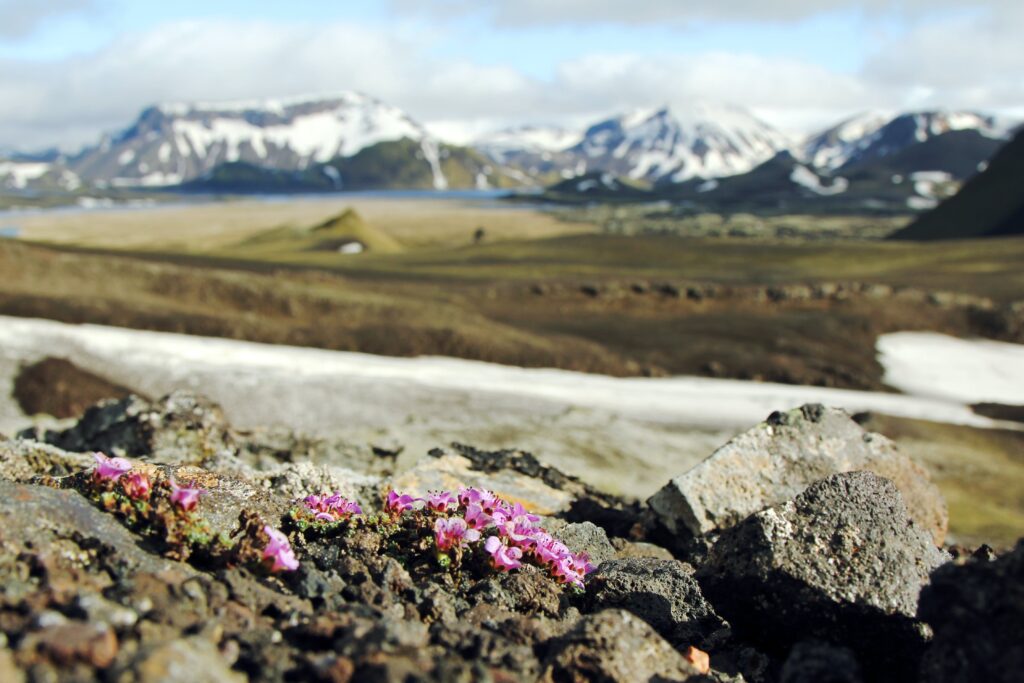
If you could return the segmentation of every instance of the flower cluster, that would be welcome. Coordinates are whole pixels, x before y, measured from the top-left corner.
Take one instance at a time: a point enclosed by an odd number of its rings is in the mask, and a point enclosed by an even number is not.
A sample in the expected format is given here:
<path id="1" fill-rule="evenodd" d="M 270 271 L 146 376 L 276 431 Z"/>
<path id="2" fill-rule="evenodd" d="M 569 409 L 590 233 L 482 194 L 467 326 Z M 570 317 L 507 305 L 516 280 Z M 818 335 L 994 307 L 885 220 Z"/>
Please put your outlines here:
<path id="1" fill-rule="evenodd" d="M 436 515 L 433 525 L 434 538 L 438 551 L 445 553 L 453 550 L 459 552 L 484 539 L 483 550 L 488 554 L 491 566 L 500 571 L 509 571 L 519 568 L 526 559 L 548 570 L 551 575 L 562 583 L 582 588 L 585 576 L 594 569 L 586 553 L 573 553 L 565 544 L 551 536 L 539 523 L 540 517 L 530 513 L 519 503 L 509 503 L 490 491 L 474 488 L 462 488 L 455 494 L 446 491 L 432 492 L 424 499 L 417 498 L 391 490 L 388 494 L 385 502 L 386 513 L 396 518 L 407 512 L 419 509 L 418 503 L 428 512 Z"/>
<path id="2" fill-rule="evenodd" d="M 182 560 L 188 559 L 194 552 L 200 552 L 207 560 L 233 562 L 240 558 L 231 550 L 232 542 L 224 535 L 215 534 L 207 521 L 197 514 L 201 497 L 208 493 L 193 481 L 184 486 L 174 479 L 157 474 L 154 479 L 128 459 L 120 457 L 109 457 L 101 453 L 94 453 L 95 465 L 89 478 L 83 480 L 85 491 L 107 510 L 119 516 L 126 525 L 140 532 L 161 539 L 169 556 Z M 299 566 L 286 536 L 272 527 L 264 526 L 261 533 L 252 534 L 258 545 L 252 557 L 255 562 L 261 556 L 271 572 L 294 570 Z"/>
<path id="3" fill-rule="evenodd" d="M 360 515 L 364 512 L 357 503 L 344 498 L 338 491 L 331 495 L 323 494 L 316 494 L 308 496 L 302 500 L 306 512 L 313 517 L 314 521 L 329 523 L 339 522 L 347 519 L 354 515 Z"/>

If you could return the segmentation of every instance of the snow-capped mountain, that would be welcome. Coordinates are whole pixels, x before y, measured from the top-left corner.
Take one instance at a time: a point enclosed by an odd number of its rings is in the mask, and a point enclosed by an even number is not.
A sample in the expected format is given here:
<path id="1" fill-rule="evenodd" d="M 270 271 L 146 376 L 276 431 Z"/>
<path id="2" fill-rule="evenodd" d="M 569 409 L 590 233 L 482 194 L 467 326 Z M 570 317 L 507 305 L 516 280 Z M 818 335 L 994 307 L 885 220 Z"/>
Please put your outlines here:
<path id="1" fill-rule="evenodd" d="M 472 146 L 486 153 L 498 162 L 504 161 L 507 156 L 521 153 L 550 154 L 564 151 L 580 142 L 583 136 L 582 131 L 574 131 L 554 126 L 541 126 L 525 125 L 506 129 L 484 135 L 473 141 Z"/>
<path id="2" fill-rule="evenodd" d="M 790 145 L 790 141 L 782 134 L 739 107 L 696 104 L 684 110 L 667 108 L 638 110 L 600 122 L 587 129 L 581 142 L 568 151 L 576 155 L 588 171 L 601 170 L 635 179 L 680 182 L 696 176 L 711 178 L 733 175 L 748 171 Z"/>
<path id="3" fill-rule="evenodd" d="M 172 186 L 201 176 L 228 162 L 241 162 L 281 171 L 302 170 L 314 164 L 351 156 L 377 143 L 407 139 L 417 142 L 422 160 L 430 165 L 436 189 L 448 186 L 439 160 L 439 142 L 402 110 L 360 93 L 344 92 L 337 95 L 218 103 L 166 104 L 145 109 L 133 125 L 116 136 L 108 137 L 70 161 L 70 168 L 86 181 L 109 183 L 116 186 Z"/>
<path id="4" fill-rule="evenodd" d="M 817 168 L 832 171 L 890 156 L 918 143 L 923 143 L 950 132 L 959 131 L 976 131 L 981 138 L 1002 139 L 1008 136 L 1010 129 L 1009 124 L 994 117 L 971 112 L 953 111 L 948 112 L 930 111 L 894 114 L 883 112 L 868 112 L 846 120 L 837 125 L 810 137 L 802 146 L 799 156 Z"/>

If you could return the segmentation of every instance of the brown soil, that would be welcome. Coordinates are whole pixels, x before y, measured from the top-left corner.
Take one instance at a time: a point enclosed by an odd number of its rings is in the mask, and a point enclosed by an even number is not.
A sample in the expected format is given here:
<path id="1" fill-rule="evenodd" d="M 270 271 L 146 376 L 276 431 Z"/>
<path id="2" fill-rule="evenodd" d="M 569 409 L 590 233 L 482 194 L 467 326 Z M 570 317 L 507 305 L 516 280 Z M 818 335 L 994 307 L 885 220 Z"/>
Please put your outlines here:
<path id="1" fill-rule="evenodd" d="M 994 419 L 1006 421 L 1024 422 L 1024 406 L 993 403 L 979 403 L 971 406 L 972 410 L 977 414 Z"/>
<path id="2" fill-rule="evenodd" d="M 84 370 L 61 358 L 48 357 L 22 368 L 14 382 L 13 395 L 21 408 L 27 415 L 46 414 L 59 418 L 78 417 L 90 406 L 103 399 L 121 399 L 135 392 Z"/>

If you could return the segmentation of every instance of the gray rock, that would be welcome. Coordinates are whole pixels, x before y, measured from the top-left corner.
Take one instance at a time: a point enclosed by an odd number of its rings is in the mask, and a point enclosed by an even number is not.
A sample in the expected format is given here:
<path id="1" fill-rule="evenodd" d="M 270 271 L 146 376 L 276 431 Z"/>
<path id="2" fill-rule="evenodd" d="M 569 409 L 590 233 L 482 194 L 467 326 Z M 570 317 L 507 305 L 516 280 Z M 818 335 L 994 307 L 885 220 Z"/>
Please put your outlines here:
<path id="1" fill-rule="evenodd" d="M 50 445 L 29 440 L 18 439 L 0 442 L 0 478 L 16 481 L 27 481 L 38 475 L 63 476 L 93 466 L 94 460 L 91 455 L 80 453 L 70 453 Z"/>
<path id="2" fill-rule="evenodd" d="M 915 618 L 919 593 L 931 571 L 949 558 L 932 544 L 932 538 L 911 520 L 898 490 L 891 482 L 867 471 L 837 474 L 813 485 L 794 500 L 756 514 L 722 534 L 697 574 L 703 590 L 717 611 L 742 635 L 772 651 L 783 652 L 801 639 L 816 638 L 849 645 L 859 653 L 863 665 L 873 664 L 873 677 L 906 676 L 915 669 L 923 644 L 923 627 Z"/>
<path id="3" fill-rule="evenodd" d="M 574 629 L 553 644 L 545 661 L 541 681 L 548 683 L 559 681 L 602 681 L 608 683 L 633 683 L 639 681 L 687 681 L 706 680 L 684 657 L 645 622 L 627 611 L 614 609 L 588 616 L 581 620 Z"/>
<path id="4" fill-rule="evenodd" d="M 930 531 L 936 544 L 941 544 L 946 533 L 948 517 L 944 500 L 924 469 L 899 452 L 891 441 L 880 435 L 867 432 L 844 411 L 812 404 L 786 413 L 774 413 L 768 420 L 730 441 L 701 463 L 671 481 L 648 501 L 656 518 L 677 540 L 676 545 L 684 546 L 691 540 L 728 529 L 759 510 L 794 498 L 815 481 L 839 472 L 867 470 L 892 480 L 900 490 L 913 519 Z"/>
<path id="5" fill-rule="evenodd" d="M 961 566 L 950 564 L 941 567 L 932 574 L 930 585 L 923 590 L 920 601 L 919 616 L 930 624 L 934 631 L 934 641 L 923 659 L 921 680 L 928 683 L 946 683 L 976 681 L 1008 682 L 1021 680 L 1024 665 L 1024 540 L 1020 540 L 1012 552 L 992 561 L 979 558 L 970 560 Z"/>
<path id="6" fill-rule="evenodd" d="M 646 542 L 636 542 L 621 538 L 612 538 L 611 542 L 616 551 L 616 559 L 639 558 L 652 558 L 664 560 L 670 560 L 674 558 L 670 551 L 660 546 Z"/>
<path id="7" fill-rule="evenodd" d="M 679 647 L 694 645 L 703 649 L 708 649 L 708 638 L 725 628 L 725 624 L 705 599 L 689 565 L 676 560 L 662 560 L 650 558 L 632 558 L 605 562 L 588 578 L 585 602 L 589 611 L 598 611 L 609 608 L 622 608 L 640 617 L 671 643 Z"/>
<path id="8" fill-rule="evenodd" d="M 596 566 L 606 561 L 617 557 L 617 552 L 610 542 L 604 529 L 590 522 L 571 523 L 557 518 L 546 518 L 540 523 L 550 534 L 561 541 L 574 553 L 586 552 L 589 556 L 591 563 Z"/>
<path id="9" fill-rule="evenodd" d="M 171 561 L 150 553 L 140 546 L 137 539 L 111 515 L 98 509 L 77 492 L 27 484 L 17 484 L 0 480 L 0 528 L 5 542 L 12 552 L 22 552 L 34 548 L 60 547 L 60 539 L 72 539 L 79 550 L 77 554 L 67 552 L 57 555 L 58 561 L 74 566 L 83 562 L 102 567 L 116 577 L 123 577 L 141 571 L 186 577 L 196 573 L 189 565 Z"/>

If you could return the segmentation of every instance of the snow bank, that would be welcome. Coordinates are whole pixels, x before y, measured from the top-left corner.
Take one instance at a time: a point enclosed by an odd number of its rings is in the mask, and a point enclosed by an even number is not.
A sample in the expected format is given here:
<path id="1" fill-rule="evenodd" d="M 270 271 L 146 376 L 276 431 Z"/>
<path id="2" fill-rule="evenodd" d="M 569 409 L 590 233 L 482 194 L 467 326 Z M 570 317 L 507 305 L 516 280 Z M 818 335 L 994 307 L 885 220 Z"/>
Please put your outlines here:
<path id="1" fill-rule="evenodd" d="M 280 398 L 287 395 L 305 422 L 350 419 L 356 413 L 411 410 L 415 395 L 431 403 L 431 410 L 463 411 L 468 401 L 480 405 L 516 405 L 525 415 L 578 409 L 600 410 L 622 418 L 700 429 L 743 428 L 764 419 L 769 413 L 814 401 L 855 411 L 870 410 L 898 416 L 985 427 L 1001 424 L 973 413 L 964 403 L 982 399 L 1024 403 L 1024 347 L 919 337 L 886 336 L 880 344 L 891 382 L 914 395 L 903 395 L 706 378 L 618 378 L 550 369 L 528 369 L 450 358 L 398 358 L 89 325 L 74 325 L 42 320 L 0 317 L 0 347 L 7 356 L 30 360 L 46 355 L 60 355 L 84 366 L 105 368 L 107 377 L 137 387 L 141 377 L 150 384 L 144 389 L 155 393 L 180 387 L 204 389 L 213 377 L 219 390 L 211 393 L 231 413 L 232 403 L 250 408 L 263 403 L 268 414 L 284 410 Z M 938 350 L 938 362 L 922 367 L 921 346 Z M 965 392 L 968 376 L 976 386 L 993 389 L 974 393 Z"/>

